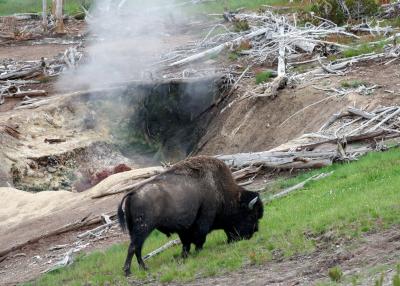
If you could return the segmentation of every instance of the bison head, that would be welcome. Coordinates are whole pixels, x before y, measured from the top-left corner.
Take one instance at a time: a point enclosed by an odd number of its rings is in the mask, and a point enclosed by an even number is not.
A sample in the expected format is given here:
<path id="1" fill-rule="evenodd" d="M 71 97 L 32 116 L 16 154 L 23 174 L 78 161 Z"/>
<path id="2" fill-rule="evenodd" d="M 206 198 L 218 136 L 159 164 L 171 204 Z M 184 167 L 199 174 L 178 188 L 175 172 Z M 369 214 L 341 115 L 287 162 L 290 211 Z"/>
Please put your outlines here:
<path id="1" fill-rule="evenodd" d="M 258 230 L 259 219 L 261 219 L 263 215 L 263 205 L 260 197 L 258 193 L 244 190 L 241 193 L 239 206 L 234 215 L 232 219 L 231 224 L 229 228 L 225 230 L 228 238 L 228 242 L 231 242 L 235 240 L 249 239 L 253 236 L 254 232 L 257 232 Z"/>

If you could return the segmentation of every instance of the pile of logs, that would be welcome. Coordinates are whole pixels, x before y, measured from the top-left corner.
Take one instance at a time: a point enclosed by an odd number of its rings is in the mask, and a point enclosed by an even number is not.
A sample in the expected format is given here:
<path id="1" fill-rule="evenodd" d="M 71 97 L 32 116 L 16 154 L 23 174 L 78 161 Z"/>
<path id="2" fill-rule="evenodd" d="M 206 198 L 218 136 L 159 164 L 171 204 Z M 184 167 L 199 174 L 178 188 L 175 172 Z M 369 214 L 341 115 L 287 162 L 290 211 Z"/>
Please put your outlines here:
<path id="1" fill-rule="evenodd" d="M 234 23 L 246 23 L 248 30 L 237 32 L 228 26 L 232 25 L 219 23 L 212 27 L 205 37 L 194 44 L 188 44 L 187 46 L 164 55 L 162 63 L 174 68 L 186 66 L 200 60 L 220 53 L 225 50 L 229 50 L 241 56 L 248 65 L 243 67 L 244 73 L 234 73 L 231 67 L 225 69 L 225 73 L 230 73 L 237 84 L 241 79 L 247 77 L 252 72 L 250 68 L 261 63 L 277 64 L 277 70 L 273 72 L 275 78 L 271 83 L 261 84 L 255 89 L 247 92 L 241 99 L 252 97 L 274 97 L 279 89 L 283 88 L 288 83 L 297 83 L 303 80 L 307 80 L 310 76 L 315 77 L 330 75 L 343 75 L 348 67 L 356 62 L 387 58 L 389 63 L 399 57 L 399 53 L 392 53 L 396 46 L 395 41 L 399 34 L 388 36 L 395 31 L 392 27 L 380 27 L 379 24 L 365 23 L 351 27 L 340 27 L 328 20 L 318 18 L 321 24 L 317 25 L 307 22 L 304 26 L 297 25 L 297 19 L 295 14 L 282 15 L 267 10 L 261 14 L 251 13 L 226 13 L 222 15 L 225 21 Z M 354 47 L 329 40 L 329 36 L 345 37 L 356 40 L 361 38 L 360 33 L 375 35 L 386 36 L 386 48 L 384 52 L 379 54 L 374 53 L 336 61 L 323 63 L 326 54 L 336 54 L 342 51 Z M 293 68 L 305 64 L 309 64 L 315 62 L 321 67 L 299 75 Z M 194 65 L 190 65 L 191 72 L 195 74 Z M 397 4 L 390 4 L 390 7 L 395 6 Z M 185 77 L 185 71 L 181 75 Z"/>
<path id="2" fill-rule="evenodd" d="M 261 167 L 267 169 L 281 169 L 286 170 L 318 168 L 329 165 L 336 161 L 344 161 L 355 160 L 361 155 L 374 150 L 381 150 L 386 148 L 385 141 L 400 137 L 400 106 L 391 106 L 389 107 L 382 107 L 369 111 L 350 107 L 346 110 L 335 114 L 322 126 L 318 132 L 304 135 L 300 139 L 304 139 L 301 144 L 294 145 L 290 148 L 285 150 L 248 153 L 244 153 L 216 156 L 234 169 L 237 169 Z"/>
<path id="3" fill-rule="evenodd" d="M 389 19 L 400 17 L 400 1 L 395 1 L 397 2 L 382 5 L 381 8 L 382 11 L 379 16 L 380 18 Z"/>
<path id="4" fill-rule="evenodd" d="M 10 59 L 5 59 L 0 62 L 0 105 L 3 104 L 6 98 L 21 98 L 25 100 L 29 100 L 33 97 L 46 96 L 47 92 L 44 90 L 40 90 L 24 89 L 25 86 L 29 86 L 41 83 L 41 81 L 50 79 L 59 75 L 65 70 L 75 68 L 78 64 L 82 57 L 82 52 L 78 51 L 76 47 L 70 47 L 63 53 L 49 60 L 42 58 L 41 60 L 23 61 L 18 61 Z"/>

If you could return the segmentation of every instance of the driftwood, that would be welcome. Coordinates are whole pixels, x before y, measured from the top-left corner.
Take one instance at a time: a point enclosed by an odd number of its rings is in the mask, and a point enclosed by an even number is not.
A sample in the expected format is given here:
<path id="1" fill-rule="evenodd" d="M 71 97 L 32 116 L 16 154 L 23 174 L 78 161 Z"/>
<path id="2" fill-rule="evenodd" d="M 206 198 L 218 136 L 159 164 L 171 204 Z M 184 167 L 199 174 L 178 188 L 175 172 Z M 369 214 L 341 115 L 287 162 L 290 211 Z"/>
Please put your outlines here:
<path id="1" fill-rule="evenodd" d="M 307 182 L 308 183 L 310 181 L 315 181 L 329 176 L 333 174 L 333 171 L 326 173 L 317 174 L 299 183 L 280 192 L 270 197 L 269 200 L 272 200 L 280 198 L 287 195 L 292 192 L 303 188 Z"/>
<path id="2" fill-rule="evenodd" d="M 117 224 L 117 221 L 109 221 L 107 223 L 90 230 L 78 235 L 77 237 L 81 239 L 87 237 L 91 236 L 98 237 L 103 231 L 108 229 Z"/>
<path id="3" fill-rule="evenodd" d="M 168 242 L 159 248 L 147 254 L 143 257 L 143 260 L 146 260 L 157 255 L 166 250 L 174 246 L 181 244 L 181 242 L 179 239 L 175 239 Z"/>
<path id="4" fill-rule="evenodd" d="M 25 70 L 12 72 L 4 74 L 5 75 L 0 75 L 0 80 L 22 79 L 27 79 L 32 78 L 39 75 L 43 73 L 43 69 L 40 67 L 36 67 L 29 69 Z"/>
<path id="5" fill-rule="evenodd" d="M 54 144 L 66 142 L 66 139 L 56 138 L 45 138 L 44 141 L 45 143 Z"/>
<path id="6" fill-rule="evenodd" d="M 229 166 L 237 168 L 241 168 L 249 166 L 262 166 L 267 168 L 280 169 L 294 169 L 315 168 L 330 165 L 337 155 L 336 151 L 324 151 L 314 152 L 310 151 L 292 152 L 268 151 L 263 152 L 243 153 L 228 155 L 221 155 L 216 157 L 224 162 Z"/>
<path id="7" fill-rule="evenodd" d="M 268 28 L 262 28 L 243 36 L 241 36 L 231 41 L 229 41 L 207 50 L 199 53 L 169 64 L 170 67 L 183 65 L 186 64 L 196 61 L 208 56 L 217 54 L 221 52 L 225 49 L 233 45 L 240 45 L 241 42 L 244 42 L 256 37 L 262 35 L 266 33 L 270 30 L 269 26 Z"/>
<path id="8" fill-rule="evenodd" d="M 7 95 L 4 96 L 7 98 L 17 98 L 34 97 L 47 96 L 47 92 L 44 90 L 29 90 L 25 91 L 19 91 L 15 93 L 11 93 Z"/>
<path id="9" fill-rule="evenodd" d="M 7 125 L 0 124 L 0 132 L 4 132 L 9 135 L 15 138 L 16 139 L 20 139 L 21 135 L 21 133 L 19 131 L 12 127 Z"/>

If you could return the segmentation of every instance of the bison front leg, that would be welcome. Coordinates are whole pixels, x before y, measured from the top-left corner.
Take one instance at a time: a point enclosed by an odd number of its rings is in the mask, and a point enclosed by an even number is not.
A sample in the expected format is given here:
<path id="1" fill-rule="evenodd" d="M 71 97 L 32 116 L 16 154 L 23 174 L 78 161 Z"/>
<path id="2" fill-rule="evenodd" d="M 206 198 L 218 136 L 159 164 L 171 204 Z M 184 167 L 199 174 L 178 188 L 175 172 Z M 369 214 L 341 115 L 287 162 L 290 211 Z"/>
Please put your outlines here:
<path id="1" fill-rule="evenodd" d="M 191 237 L 190 233 L 186 232 L 179 232 L 178 234 L 182 244 L 182 250 L 181 257 L 186 259 L 190 251 L 191 245 Z"/>

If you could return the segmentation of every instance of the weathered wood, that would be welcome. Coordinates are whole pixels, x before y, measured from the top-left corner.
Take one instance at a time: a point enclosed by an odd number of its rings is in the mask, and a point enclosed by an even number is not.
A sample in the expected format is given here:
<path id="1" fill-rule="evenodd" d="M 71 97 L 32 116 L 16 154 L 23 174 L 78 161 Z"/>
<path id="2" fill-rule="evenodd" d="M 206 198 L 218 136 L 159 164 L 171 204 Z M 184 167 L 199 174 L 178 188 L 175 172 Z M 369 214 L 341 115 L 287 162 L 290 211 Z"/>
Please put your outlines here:
<path id="1" fill-rule="evenodd" d="M 210 49 L 204 51 L 190 56 L 178 61 L 169 64 L 170 67 L 183 65 L 186 64 L 199 60 L 210 55 L 218 54 L 224 50 L 224 49 L 229 47 L 233 45 L 239 45 L 240 43 L 251 39 L 266 33 L 270 31 L 271 30 L 268 26 L 268 28 L 262 28 L 250 33 L 243 36 L 238 37 L 235 39 L 231 41 L 226 42 Z"/>
<path id="2" fill-rule="evenodd" d="M 272 200 L 280 198 L 289 194 L 297 190 L 302 189 L 305 185 L 307 183 L 310 181 L 314 181 L 319 180 L 323 178 L 327 177 L 333 174 L 334 171 L 332 171 L 328 173 L 317 174 L 301 182 L 278 193 L 270 197 L 269 200 Z"/>
<path id="3" fill-rule="evenodd" d="M 294 169 L 315 168 L 322 165 L 323 166 L 330 165 L 333 159 L 337 155 L 337 151 L 321 151 L 315 152 L 311 151 L 293 152 L 288 152 L 266 151 L 267 152 L 244 153 L 217 156 L 215 157 L 225 162 L 229 166 L 239 168 L 250 166 L 262 166 L 267 168 L 282 169 Z"/>
<path id="4" fill-rule="evenodd" d="M 358 109 L 354 107 L 348 107 L 348 111 L 349 113 L 357 115 L 367 119 L 371 119 L 376 116 L 376 114 L 369 112 Z"/>
<path id="5" fill-rule="evenodd" d="M 111 221 L 105 224 L 99 226 L 93 229 L 87 231 L 83 233 L 78 235 L 77 238 L 81 239 L 90 236 L 96 236 L 96 234 L 104 230 L 112 227 L 112 226 L 117 224 L 117 223 L 116 219 L 115 221 Z"/>
<path id="6" fill-rule="evenodd" d="M 47 32 L 47 0 L 42 0 L 42 24 L 44 32 Z"/>
<path id="7" fill-rule="evenodd" d="M 181 242 L 179 239 L 175 239 L 168 242 L 159 248 L 149 253 L 143 257 L 143 259 L 144 261 L 159 254 L 164 251 L 174 246 L 181 244 Z"/>
<path id="8" fill-rule="evenodd" d="M 56 20 L 56 33 L 62 34 L 65 32 L 64 29 L 63 9 L 64 1 L 62 0 L 56 0 L 52 2 L 55 3 L 54 15 Z"/>
<path id="9" fill-rule="evenodd" d="M 337 120 L 345 116 L 347 116 L 350 114 L 347 112 L 340 112 L 336 113 L 332 116 L 329 118 L 327 122 L 323 124 L 319 130 L 319 132 L 323 131 L 324 130 L 334 123 Z"/>
<path id="10" fill-rule="evenodd" d="M 47 91 L 43 90 L 28 90 L 26 91 L 18 91 L 20 92 L 10 94 L 5 96 L 5 97 L 12 98 L 17 98 L 32 97 L 36 97 L 47 96 Z"/>
<path id="11" fill-rule="evenodd" d="M 1 75 L 0 76 L 0 80 L 22 79 L 31 78 L 38 75 L 42 73 L 42 68 L 40 67 L 36 67 L 29 69 L 25 70 L 12 72 Z"/>

